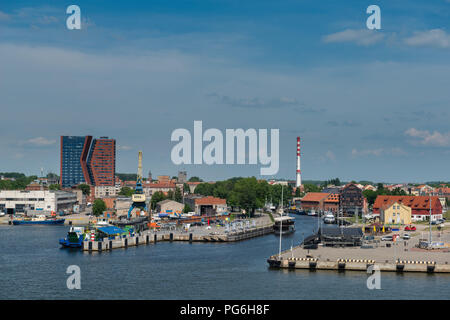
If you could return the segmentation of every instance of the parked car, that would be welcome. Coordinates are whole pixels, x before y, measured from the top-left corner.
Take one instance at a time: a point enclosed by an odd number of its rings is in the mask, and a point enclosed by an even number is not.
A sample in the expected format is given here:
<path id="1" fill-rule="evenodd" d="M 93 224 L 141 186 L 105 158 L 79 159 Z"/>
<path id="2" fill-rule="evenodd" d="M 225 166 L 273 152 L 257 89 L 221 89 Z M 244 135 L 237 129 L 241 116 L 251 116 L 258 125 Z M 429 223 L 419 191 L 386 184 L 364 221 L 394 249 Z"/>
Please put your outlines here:
<path id="1" fill-rule="evenodd" d="M 408 240 L 412 238 L 411 237 L 409 234 L 404 234 L 403 237 L 404 240 Z"/>
<path id="2" fill-rule="evenodd" d="M 384 236 L 380 239 L 383 241 L 393 241 L 393 236 Z"/>
<path id="3" fill-rule="evenodd" d="M 407 226 L 403 229 L 406 231 L 416 231 L 416 227 L 411 225 Z"/>

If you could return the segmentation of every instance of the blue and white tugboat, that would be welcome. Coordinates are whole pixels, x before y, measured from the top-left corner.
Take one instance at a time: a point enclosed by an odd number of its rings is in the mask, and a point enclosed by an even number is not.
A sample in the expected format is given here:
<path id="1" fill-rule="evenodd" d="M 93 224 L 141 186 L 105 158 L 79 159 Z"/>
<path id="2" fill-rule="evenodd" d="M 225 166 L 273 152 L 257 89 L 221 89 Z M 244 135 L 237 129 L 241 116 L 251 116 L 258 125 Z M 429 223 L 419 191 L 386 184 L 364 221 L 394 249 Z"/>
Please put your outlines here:
<path id="1" fill-rule="evenodd" d="M 71 227 L 68 233 L 66 238 L 62 239 L 59 240 L 59 242 L 63 247 L 70 248 L 81 248 L 83 243 L 84 237 L 84 229 L 81 227 Z"/>

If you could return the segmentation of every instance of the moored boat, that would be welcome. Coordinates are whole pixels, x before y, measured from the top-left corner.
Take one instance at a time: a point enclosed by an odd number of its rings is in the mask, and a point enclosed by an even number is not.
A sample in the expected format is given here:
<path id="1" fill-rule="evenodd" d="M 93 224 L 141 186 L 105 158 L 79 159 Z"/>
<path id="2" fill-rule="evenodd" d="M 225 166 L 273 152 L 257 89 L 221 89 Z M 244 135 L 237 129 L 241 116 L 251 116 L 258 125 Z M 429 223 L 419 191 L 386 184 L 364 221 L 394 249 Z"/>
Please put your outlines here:
<path id="1" fill-rule="evenodd" d="M 280 216 L 282 217 L 278 217 L 274 218 L 274 222 L 275 222 L 273 227 L 275 234 L 285 234 L 289 234 L 295 232 L 295 219 L 294 217 L 286 216 Z"/>
<path id="2" fill-rule="evenodd" d="M 336 222 L 336 220 L 334 216 L 331 212 L 327 212 L 324 216 L 323 219 L 324 223 L 328 224 L 332 224 Z"/>
<path id="3" fill-rule="evenodd" d="M 72 248 L 81 248 L 83 243 L 84 237 L 84 228 L 80 227 L 71 227 L 68 233 L 66 238 L 62 239 L 59 240 L 59 242 L 63 247 Z"/>
<path id="4" fill-rule="evenodd" d="M 18 218 L 14 218 L 13 220 L 13 224 L 16 225 L 32 224 L 47 225 L 59 225 L 64 224 L 65 219 L 61 218 L 51 218 L 47 217 L 44 215 L 38 215 L 40 216 L 29 218 L 30 217 Z"/>

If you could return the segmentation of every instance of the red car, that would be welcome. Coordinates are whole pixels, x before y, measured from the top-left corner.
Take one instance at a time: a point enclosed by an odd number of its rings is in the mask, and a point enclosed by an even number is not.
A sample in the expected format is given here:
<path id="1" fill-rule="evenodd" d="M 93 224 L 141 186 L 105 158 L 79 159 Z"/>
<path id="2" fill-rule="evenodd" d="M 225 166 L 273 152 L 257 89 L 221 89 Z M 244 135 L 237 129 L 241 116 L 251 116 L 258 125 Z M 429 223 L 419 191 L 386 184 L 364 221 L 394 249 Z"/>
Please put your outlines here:
<path id="1" fill-rule="evenodd" d="M 411 226 L 406 226 L 404 230 L 407 231 L 416 231 L 416 227 L 414 226 L 413 226 L 409 225 Z"/>

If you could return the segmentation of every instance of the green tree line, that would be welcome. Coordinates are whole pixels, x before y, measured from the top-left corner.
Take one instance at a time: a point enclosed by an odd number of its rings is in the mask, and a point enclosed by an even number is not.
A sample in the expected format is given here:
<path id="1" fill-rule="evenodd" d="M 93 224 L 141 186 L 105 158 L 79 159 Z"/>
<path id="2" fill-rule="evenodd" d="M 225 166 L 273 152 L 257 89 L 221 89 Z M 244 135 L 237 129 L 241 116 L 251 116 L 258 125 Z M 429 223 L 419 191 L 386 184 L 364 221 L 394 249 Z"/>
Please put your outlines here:
<path id="1" fill-rule="evenodd" d="M 369 190 L 367 190 L 363 191 L 363 196 L 367 199 L 369 206 L 373 206 L 374 203 L 378 195 L 396 195 L 398 196 L 403 195 L 407 195 L 407 193 L 403 190 L 399 188 L 397 188 L 391 191 L 389 189 L 385 189 L 382 183 L 378 183 L 377 187 L 377 191 Z"/>
<path id="2" fill-rule="evenodd" d="M 13 178 L 16 180 L 0 180 L 0 190 L 16 190 L 25 189 L 28 184 L 37 179 L 37 176 L 25 176 L 24 174 L 20 173 L 0 173 L 0 176 L 4 176 L 6 178 Z"/>
<path id="3" fill-rule="evenodd" d="M 276 206 L 280 205 L 281 199 L 282 186 L 278 184 L 276 185 L 270 185 L 266 180 L 258 180 L 254 177 L 242 178 L 244 177 L 236 177 L 224 181 L 220 181 L 213 183 L 200 183 L 195 189 L 195 193 L 206 196 L 212 196 L 222 198 L 227 200 L 227 204 L 232 207 L 238 207 L 245 210 L 251 215 L 253 215 L 256 209 L 263 208 L 266 202 L 271 202 Z M 293 197 L 293 189 L 289 186 L 283 186 L 283 201 L 284 205 L 287 205 Z"/>

